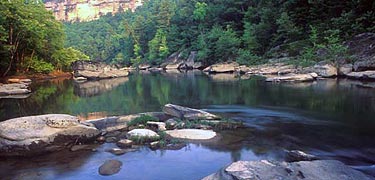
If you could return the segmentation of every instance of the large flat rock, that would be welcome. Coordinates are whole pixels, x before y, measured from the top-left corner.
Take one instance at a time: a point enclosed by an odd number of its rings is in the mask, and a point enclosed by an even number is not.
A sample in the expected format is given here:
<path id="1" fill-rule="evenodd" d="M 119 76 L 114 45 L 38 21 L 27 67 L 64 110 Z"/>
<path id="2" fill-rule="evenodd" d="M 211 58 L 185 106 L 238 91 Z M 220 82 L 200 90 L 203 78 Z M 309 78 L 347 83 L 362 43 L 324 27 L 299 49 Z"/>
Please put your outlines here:
<path id="1" fill-rule="evenodd" d="M 287 179 L 296 180 L 300 179 L 309 180 L 370 180 L 374 178 L 368 176 L 358 171 L 353 169 L 338 161 L 334 160 L 327 160 L 305 161 L 295 162 L 291 163 L 281 162 L 277 162 L 265 160 L 259 161 L 241 161 L 235 162 L 218 172 L 209 176 L 205 177 L 204 180 L 235 180 L 254 179 L 259 180 L 282 179 Z"/>
<path id="2" fill-rule="evenodd" d="M 77 117 L 63 114 L 46 114 L 48 115 L 31 116 L 16 118 L 1 122 L 0 123 L 0 155 L 5 156 L 31 155 L 63 149 L 72 144 L 87 141 L 95 138 L 100 132 L 91 123 L 81 123 Z"/>
<path id="3" fill-rule="evenodd" d="M 163 112 L 168 115 L 182 119 L 194 120 L 199 119 L 208 119 L 206 120 L 220 119 L 220 117 L 215 115 L 201 110 L 185 107 L 177 105 L 170 104 L 166 104 L 163 109 Z"/>
<path id="4" fill-rule="evenodd" d="M 211 130 L 192 129 L 191 129 L 181 129 L 177 130 L 171 130 L 165 131 L 165 133 L 174 138 L 182 139 L 195 140 L 208 140 L 213 138 L 216 137 L 216 132 L 215 132 Z"/>

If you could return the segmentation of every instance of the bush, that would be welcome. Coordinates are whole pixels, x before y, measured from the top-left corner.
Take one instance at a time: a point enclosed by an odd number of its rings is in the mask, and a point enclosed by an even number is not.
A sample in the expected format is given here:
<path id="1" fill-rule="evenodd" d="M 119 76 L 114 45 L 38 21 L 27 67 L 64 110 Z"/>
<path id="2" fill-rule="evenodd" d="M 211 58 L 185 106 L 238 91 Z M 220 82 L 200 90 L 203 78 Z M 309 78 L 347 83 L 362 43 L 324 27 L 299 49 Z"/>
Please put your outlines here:
<path id="1" fill-rule="evenodd" d="M 34 72 L 39 73 L 47 73 L 45 74 L 52 72 L 54 70 L 54 66 L 51 63 L 47 62 L 44 61 L 37 58 L 33 58 L 33 60 L 29 63 L 31 63 L 30 66 L 30 70 L 31 68 Z"/>
<path id="2" fill-rule="evenodd" d="M 128 126 L 133 126 L 141 124 L 146 125 L 148 121 L 160 121 L 156 118 L 148 115 L 144 115 L 142 114 L 141 116 L 134 119 L 127 123 Z"/>
<path id="3" fill-rule="evenodd" d="M 236 60 L 239 64 L 248 65 L 257 65 L 263 63 L 262 59 L 258 56 L 250 52 L 249 50 L 239 49 L 238 54 L 237 60 Z"/>

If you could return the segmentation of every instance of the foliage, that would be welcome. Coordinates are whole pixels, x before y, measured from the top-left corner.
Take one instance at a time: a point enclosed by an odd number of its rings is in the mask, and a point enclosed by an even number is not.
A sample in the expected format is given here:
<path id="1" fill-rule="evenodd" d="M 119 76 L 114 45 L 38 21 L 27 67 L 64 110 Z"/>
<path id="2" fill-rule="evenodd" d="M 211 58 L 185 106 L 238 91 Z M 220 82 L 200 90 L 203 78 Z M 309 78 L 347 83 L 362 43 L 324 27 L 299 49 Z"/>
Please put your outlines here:
<path id="1" fill-rule="evenodd" d="M 332 57 L 327 57 L 334 61 L 338 61 L 336 55 L 344 51 L 338 44 L 356 34 L 374 31 L 375 23 L 375 2 L 367 0 L 360 1 L 354 0 L 344 1 L 336 0 L 330 1 L 326 0 L 314 1 L 292 0 L 283 1 L 279 0 L 272 1 L 206 0 L 180 0 L 176 1 L 164 0 L 147 1 L 134 12 L 126 12 L 114 15 L 104 16 L 95 21 L 79 23 L 66 23 L 67 42 L 65 46 L 74 48 L 88 54 L 95 60 L 128 65 L 132 64 L 136 66 L 141 63 L 159 64 L 169 55 L 175 52 L 183 52 L 198 51 L 197 58 L 206 65 L 222 61 L 235 60 L 244 64 L 260 64 L 265 57 L 280 57 L 282 53 L 291 56 L 299 56 L 300 63 L 315 62 L 320 58 L 316 56 L 316 51 L 321 48 L 316 45 L 323 45 L 332 53 Z M 274 50 L 279 47 L 289 47 L 280 52 Z M 331 37 L 331 33 L 340 30 Z M 0 34 L 4 30 L 0 29 Z"/>
<path id="2" fill-rule="evenodd" d="M 134 119 L 127 123 L 128 126 L 133 126 L 143 124 L 141 125 L 146 125 L 148 121 L 158 121 L 158 119 L 152 116 L 147 115 L 143 115 L 142 113 L 142 115 Z"/>
<path id="3" fill-rule="evenodd" d="M 70 48 L 64 48 L 57 51 L 52 55 L 52 58 L 56 67 L 56 69 L 60 71 L 63 70 L 69 70 L 71 63 L 78 60 L 88 60 L 90 59 L 89 56 L 88 56 L 81 52 L 72 48 L 73 47 L 68 47 Z"/>
<path id="4" fill-rule="evenodd" d="M 1 75 L 5 76 L 12 72 L 25 73 L 31 71 L 42 73 L 48 73 L 55 69 L 61 70 L 66 68 L 66 64 L 74 60 L 73 57 L 69 57 L 68 54 L 73 53 L 69 56 L 82 55 L 72 49 L 63 49 L 65 36 L 62 23 L 56 21 L 51 12 L 48 12 L 45 8 L 43 3 L 39 0 L 13 0 L 11 1 L 0 1 L 0 59 L 1 65 L 0 67 Z"/>

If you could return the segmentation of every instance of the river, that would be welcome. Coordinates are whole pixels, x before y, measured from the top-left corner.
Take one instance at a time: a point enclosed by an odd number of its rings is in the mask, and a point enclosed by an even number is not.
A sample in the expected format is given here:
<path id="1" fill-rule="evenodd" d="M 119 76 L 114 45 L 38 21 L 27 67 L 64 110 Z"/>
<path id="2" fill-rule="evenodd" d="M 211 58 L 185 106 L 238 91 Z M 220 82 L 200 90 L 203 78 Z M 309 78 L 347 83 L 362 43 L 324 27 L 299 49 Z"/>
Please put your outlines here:
<path id="1" fill-rule="evenodd" d="M 31 86 L 33 93 L 27 99 L 0 99 L 0 121 L 15 117 L 51 113 L 65 113 L 79 116 L 82 120 L 118 115 L 132 114 L 141 112 L 160 111 L 164 104 L 171 103 L 201 109 L 238 121 L 242 121 L 247 127 L 241 130 L 220 132 L 222 138 L 219 142 L 199 143 L 192 143 L 180 150 L 159 150 L 153 151 L 145 147 L 137 151 L 118 156 L 105 152 L 105 150 L 116 145 L 109 143 L 99 146 L 95 152 L 60 152 L 32 158 L 0 159 L 0 176 L 4 179 L 162 179 L 200 179 L 237 160 L 257 160 L 262 159 L 283 160 L 284 150 L 298 149 L 323 158 L 339 160 L 352 167 L 375 177 L 375 89 L 358 86 L 356 81 L 329 79 L 308 83 L 266 83 L 257 78 L 239 78 L 232 75 L 221 74 L 213 76 L 191 71 L 187 73 L 146 73 L 134 74 L 129 77 L 83 83 L 79 84 L 67 79 L 35 83 Z M 122 161 L 123 165 L 121 171 L 113 176 L 106 177 L 98 175 L 98 168 L 106 159 L 116 159 Z"/>

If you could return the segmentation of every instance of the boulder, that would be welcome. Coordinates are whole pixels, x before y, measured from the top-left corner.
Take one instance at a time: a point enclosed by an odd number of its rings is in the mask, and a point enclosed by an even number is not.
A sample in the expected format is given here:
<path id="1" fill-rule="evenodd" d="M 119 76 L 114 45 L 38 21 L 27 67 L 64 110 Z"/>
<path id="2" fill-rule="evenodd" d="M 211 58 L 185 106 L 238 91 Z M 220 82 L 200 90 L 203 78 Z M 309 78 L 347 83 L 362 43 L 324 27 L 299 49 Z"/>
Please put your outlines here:
<path id="1" fill-rule="evenodd" d="M 163 107 L 163 111 L 164 113 L 180 119 L 194 120 L 201 119 L 212 120 L 216 119 L 220 119 L 221 118 L 217 116 L 207 112 L 201 110 L 189 108 L 171 104 L 167 104 Z"/>
<path id="2" fill-rule="evenodd" d="M 292 150 L 290 151 L 286 151 L 285 161 L 288 162 L 292 162 L 305 161 L 309 161 L 318 160 L 319 158 L 313 155 L 309 154 L 306 153 L 298 150 Z"/>
<path id="3" fill-rule="evenodd" d="M 324 77 L 333 77 L 337 76 L 337 73 L 338 71 L 336 67 L 330 64 L 325 64 L 321 65 L 317 64 L 313 66 L 313 72 L 317 73 L 319 76 Z"/>
<path id="4" fill-rule="evenodd" d="M 115 144 L 119 147 L 122 148 L 131 148 L 132 144 L 133 146 L 133 141 L 127 139 L 123 139 L 119 141 Z"/>
<path id="5" fill-rule="evenodd" d="M 100 62 L 86 61 L 75 61 L 71 65 L 74 72 L 74 76 L 75 78 L 82 77 L 89 79 L 87 80 L 92 80 L 103 79 L 121 77 L 125 77 L 129 75 L 129 72 L 126 70 L 122 70 L 117 67 L 118 66 L 112 65 L 108 65 Z"/>
<path id="6" fill-rule="evenodd" d="M 99 174 L 104 175 L 106 176 L 115 174 L 119 172 L 121 168 L 122 164 L 122 162 L 117 160 L 108 160 L 103 163 L 105 164 L 102 164 L 99 168 Z"/>
<path id="7" fill-rule="evenodd" d="M 353 169 L 336 160 L 326 160 L 306 161 L 294 162 L 290 163 L 282 162 L 277 162 L 265 160 L 261 160 L 259 161 L 239 161 L 232 163 L 232 164 L 216 173 L 206 177 L 202 180 L 232 180 L 257 179 L 261 180 L 276 179 L 291 179 L 322 180 L 352 180 L 356 179 L 367 180 L 374 179 L 358 171 Z"/>
<path id="8" fill-rule="evenodd" d="M 177 121 L 173 119 L 169 119 L 165 122 L 166 125 L 166 129 L 171 130 L 171 129 L 175 129 L 177 125 Z"/>
<path id="9" fill-rule="evenodd" d="M 366 71 L 356 72 L 352 72 L 345 75 L 349 78 L 355 79 L 368 80 L 375 80 L 375 70 L 373 71 Z"/>
<path id="10" fill-rule="evenodd" d="M 141 64 L 138 66 L 139 70 L 148 70 L 146 69 L 151 68 L 151 65 L 150 64 Z"/>
<path id="11" fill-rule="evenodd" d="M 110 148 L 112 149 L 107 149 L 106 151 L 111 153 L 115 155 L 120 155 L 130 152 L 134 152 L 138 150 L 136 149 L 126 149 L 114 148 Z"/>
<path id="12" fill-rule="evenodd" d="M 77 117 L 63 114 L 46 114 L 48 115 L 31 116 L 16 118 L 1 122 L 0 123 L 0 155 L 5 156 L 14 156 L 27 155 L 42 154 L 46 152 L 50 152 L 60 150 L 66 148 L 71 144 L 93 140 L 101 132 L 92 125 L 93 124 L 80 122 Z"/>
<path id="13" fill-rule="evenodd" d="M 134 129 L 130 131 L 127 134 L 127 135 L 129 139 L 136 138 L 141 138 L 147 140 L 153 140 L 158 139 L 160 138 L 158 134 L 155 132 L 151 130 L 145 129 Z"/>
<path id="14" fill-rule="evenodd" d="M 178 69 L 184 64 L 184 60 L 182 58 L 182 53 L 176 52 L 174 53 L 167 58 L 160 66 L 161 68 L 166 69 Z"/>
<path id="15" fill-rule="evenodd" d="M 208 140 L 213 138 L 216 137 L 216 132 L 215 132 L 211 130 L 192 129 L 191 129 L 182 129 L 178 130 L 171 130 L 165 131 L 165 133 L 173 138 L 183 139 L 194 140 Z"/>
<path id="16" fill-rule="evenodd" d="M 266 75 L 269 74 L 277 74 L 279 75 L 291 73 L 297 73 L 297 69 L 294 65 L 290 65 L 282 63 L 277 62 L 275 63 L 269 63 L 260 65 L 252 66 L 247 68 L 243 67 L 242 68 L 243 71 L 246 71 L 246 74 Z"/>
<path id="17" fill-rule="evenodd" d="M 148 120 L 147 125 L 150 129 L 154 129 L 160 131 L 165 131 L 166 129 L 166 123 L 162 122 L 157 122 L 149 121 Z"/>
<path id="18" fill-rule="evenodd" d="M 304 82 L 313 81 L 315 78 L 316 74 L 314 73 L 311 73 L 307 74 L 291 74 L 280 76 L 271 76 L 267 77 L 265 81 L 268 82 Z"/>
<path id="19" fill-rule="evenodd" d="M 353 65 L 351 64 L 345 64 L 341 66 L 340 66 L 338 70 L 338 75 L 343 76 L 344 76 L 352 72 L 353 70 Z"/>
<path id="20" fill-rule="evenodd" d="M 213 73 L 231 73 L 235 72 L 235 71 L 239 66 L 239 64 L 235 62 L 226 62 L 224 63 L 220 63 L 214 64 L 208 67 L 203 70 L 204 72 Z"/>

